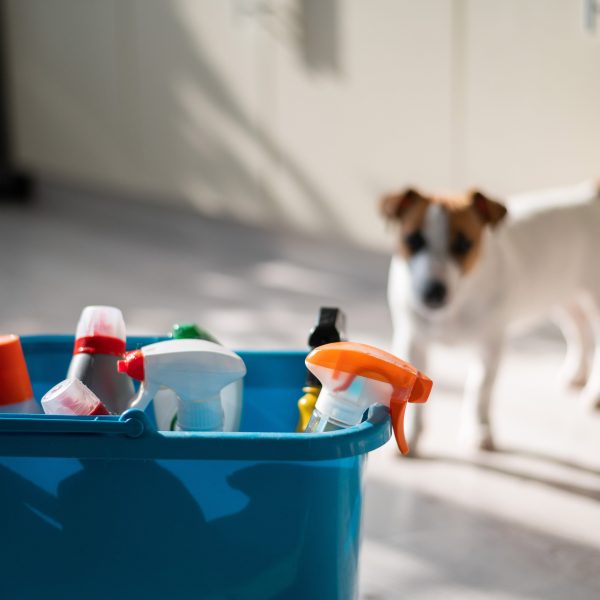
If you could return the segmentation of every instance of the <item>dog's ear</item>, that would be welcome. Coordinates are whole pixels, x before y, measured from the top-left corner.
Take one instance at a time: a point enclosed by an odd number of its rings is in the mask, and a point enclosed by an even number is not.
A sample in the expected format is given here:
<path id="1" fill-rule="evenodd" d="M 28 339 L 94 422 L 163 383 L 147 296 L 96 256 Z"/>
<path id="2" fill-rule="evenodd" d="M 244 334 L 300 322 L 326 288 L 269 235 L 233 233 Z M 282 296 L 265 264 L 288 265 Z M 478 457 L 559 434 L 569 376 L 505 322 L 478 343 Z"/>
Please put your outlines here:
<path id="1" fill-rule="evenodd" d="M 507 210 L 505 206 L 498 201 L 490 199 L 477 189 L 470 192 L 471 204 L 485 223 L 489 224 L 493 227 L 497 225 L 507 214 Z"/>
<path id="2" fill-rule="evenodd" d="M 389 221 L 401 219 L 405 211 L 414 203 L 422 197 L 417 191 L 412 188 L 408 188 L 400 192 L 385 195 L 380 202 L 380 210 L 382 215 Z"/>

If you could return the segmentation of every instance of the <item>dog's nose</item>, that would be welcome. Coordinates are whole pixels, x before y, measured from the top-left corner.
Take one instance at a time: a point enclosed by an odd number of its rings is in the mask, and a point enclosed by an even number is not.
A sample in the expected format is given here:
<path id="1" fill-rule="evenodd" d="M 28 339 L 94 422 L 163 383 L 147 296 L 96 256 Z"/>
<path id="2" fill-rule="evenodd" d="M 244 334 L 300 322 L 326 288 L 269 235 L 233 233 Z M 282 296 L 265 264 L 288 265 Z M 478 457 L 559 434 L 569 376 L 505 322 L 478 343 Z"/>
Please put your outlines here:
<path id="1" fill-rule="evenodd" d="M 439 308 L 444 304 L 447 294 L 447 289 L 445 284 L 438 280 L 432 280 L 426 285 L 423 295 L 423 299 L 426 305 L 431 308 Z"/>

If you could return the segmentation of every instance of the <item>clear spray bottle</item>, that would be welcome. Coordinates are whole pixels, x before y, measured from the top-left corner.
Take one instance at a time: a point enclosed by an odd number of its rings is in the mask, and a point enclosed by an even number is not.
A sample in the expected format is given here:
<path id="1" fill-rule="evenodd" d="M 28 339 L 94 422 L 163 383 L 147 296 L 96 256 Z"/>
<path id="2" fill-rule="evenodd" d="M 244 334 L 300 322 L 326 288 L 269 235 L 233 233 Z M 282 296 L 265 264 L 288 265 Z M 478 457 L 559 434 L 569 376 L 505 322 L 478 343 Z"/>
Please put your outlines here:
<path id="1" fill-rule="evenodd" d="M 317 433 L 346 428 L 360 423 L 366 410 L 374 404 L 382 404 L 389 407 L 393 430 L 399 448 L 403 454 L 407 454 L 409 450 L 404 433 L 403 423 L 407 402 L 422 403 L 427 401 L 432 387 L 432 381 L 411 365 L 389 353 L 369 345 L 350 342 L 339 342 L 321 346 L 312 351 L 306 359 L 306 367 L 321 381 L 322 387 L 313 413 L 306 429 L 308 433 Z"/>

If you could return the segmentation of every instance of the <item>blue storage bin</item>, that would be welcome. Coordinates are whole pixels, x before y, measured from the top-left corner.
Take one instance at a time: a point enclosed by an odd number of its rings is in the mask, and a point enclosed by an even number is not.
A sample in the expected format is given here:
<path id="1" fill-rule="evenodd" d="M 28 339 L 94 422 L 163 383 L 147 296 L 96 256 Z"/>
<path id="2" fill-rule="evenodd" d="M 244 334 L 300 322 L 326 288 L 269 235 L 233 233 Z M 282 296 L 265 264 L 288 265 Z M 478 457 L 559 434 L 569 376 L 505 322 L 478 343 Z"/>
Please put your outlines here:
<path id="1" fill-rule="evenodd" d="M 134 409 L 119 417 L 64 417 L 0 415 L 0 599 L 34 599 L 230 599 L 255 598 L 348 599 L 356 596 L 362 496 L 361 477 L 367 453 L 385 443 L 391 435 L 387 410 L 378 406 L 361 425 L 343 431 L 309 435 L 293 433 L 297 418 L 296 404 L 304 379 L 304 352 L 240 352 L 247 366 L 241 433 L 210 433 L 156 432 L 150 417 Z M 24 336 L 22 342 L 36 397 L 64 378 L 72 351 L 72 336 Z M 129 339 L 129 348 L 137 348 L 160 338 L 140 337 Z"/>

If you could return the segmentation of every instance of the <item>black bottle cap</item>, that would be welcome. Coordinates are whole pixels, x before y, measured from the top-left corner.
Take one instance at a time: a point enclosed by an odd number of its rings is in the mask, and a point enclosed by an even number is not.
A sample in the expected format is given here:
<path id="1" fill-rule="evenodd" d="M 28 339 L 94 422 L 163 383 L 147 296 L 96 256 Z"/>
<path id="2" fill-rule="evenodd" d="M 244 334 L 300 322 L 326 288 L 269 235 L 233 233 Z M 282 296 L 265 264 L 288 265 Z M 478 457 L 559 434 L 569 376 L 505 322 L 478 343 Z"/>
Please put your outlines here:
<path id="1" fill-rule="evenodd" d="M 337 342 L 345 340 L 345 329 L 346 319 L 345 315 L 339 308 L 321 307 L 318 322 L 311 331 L 308 340 L 308 345 L 313 349 L 324 344 Z"/>
<path id="2" fill-rule="evenodd" d="M 322 345 L 346 340 L 345 332 L 346 320 L 345 315 L 341 309 L 333 307 L 321 307 L 318 321 L 309 334 L 308 343 L 311 350 Z M 316 377 L 309 371 L 307 371 L 306 386 L 320 387 L 320 383 Z"/>

